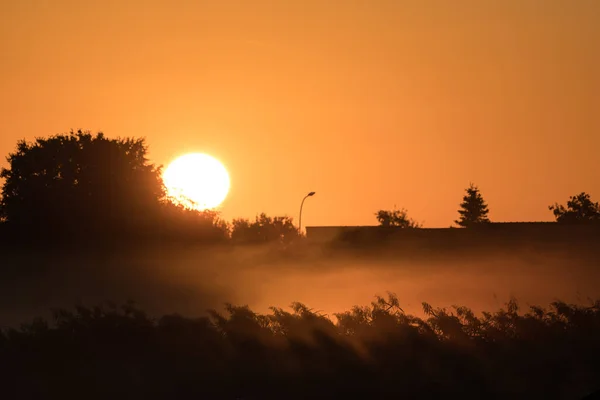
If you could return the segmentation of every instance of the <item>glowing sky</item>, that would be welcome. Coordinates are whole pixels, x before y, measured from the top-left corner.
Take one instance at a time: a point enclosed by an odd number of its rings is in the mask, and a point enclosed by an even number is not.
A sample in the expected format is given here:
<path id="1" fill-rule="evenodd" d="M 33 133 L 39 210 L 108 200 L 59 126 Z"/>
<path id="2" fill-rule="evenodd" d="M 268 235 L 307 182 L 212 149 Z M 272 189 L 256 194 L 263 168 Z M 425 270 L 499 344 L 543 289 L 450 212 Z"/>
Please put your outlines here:
<path id="1" fill-rule="evenodd" d="M 0 0 L 0 155 L 13 151 L 16 141 L 79 129 L 101 130 L 110 136 L 146 136 L 152 161 L 163 165 L 185 152 L 205 152 L 224 162 L 231 176 L 231 190 L 223 206 L 223 217 L 252 217 L 257 213 L 297 215 L 301 199 L 309 190 L 318 192 L 304 206 L 303 225 L 374 224 L 378 208 L 407 207 L 410 216 L 428 226 L 450 226 L 464 190 L 471 180 L 481 187 L 493 220 L 549 220 L 553 216 L 546 206 L 583 190 L 600 199 L 600 0 L 349 1 L 300 0 L 296 1 Z"/>

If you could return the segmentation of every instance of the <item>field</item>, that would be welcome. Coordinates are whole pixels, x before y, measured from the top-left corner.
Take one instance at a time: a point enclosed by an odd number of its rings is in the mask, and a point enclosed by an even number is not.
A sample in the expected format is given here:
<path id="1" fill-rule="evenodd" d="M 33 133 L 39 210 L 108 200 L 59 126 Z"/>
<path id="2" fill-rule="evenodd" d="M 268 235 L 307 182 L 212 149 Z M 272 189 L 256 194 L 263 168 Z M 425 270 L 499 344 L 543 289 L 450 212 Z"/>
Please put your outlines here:
<path id="1" fill-rule="evenodd" d="M 423 301 L 439 306 L 466 305 L 476 311 L 499 308 L 513 296 L 524 304 L 547 304 L 555 299 L 587 305 L 590 298 L 600 298 L 600 290 L 595 283 L 600 281 L 599 258 L 596 252 L 557 246 L 542 249 L 530 246 L 485 248 L 470 250 L 395 252 L 385 248 L 363 251 L 348 249 L 334 249 L 324 246 L 305 246 L 284 250 L 271 246 L 206 247 L 176 244 L 141 244 L 133 247 L 61 250 L 37 252 L 6 249 L 3 255 L 0 319 L 5 326 L 28 320 L 35 316 L 47 314 L 51 308 L 71 306 L 75 304 L 93 305 L 108 301 L 120 302 L 132 300 L 149 312 L 159 314 L 175 312 L 191 316 L 203 315 L 208 308 L 222 309 L 224 303 L 248 305 L 260 313 L 272 306 L 285 307 L 297 300 L 328 314 L 371 302 L 375 295 L 385 295 L 388 291 L 396 293 L 405 312 L 420 314 Z"/>
<path id="2" fill-rule="evenodd" d="M 210 247 L 154 243 L 145 245 L 32 251 L 14 248 L 4 250 L 0 310 L 0 382 L 4 393 L 22 398 L 69 397 L 86 393 L 86 398 L 212 398 L 217 399 L 386 398 L 433 399 L 443 397 L 516 399 L 521 398 L 577 399 L 599 388 L 600 314 L 599 264 L 594 249 L 524 246 L 469 249 L 401 251 L 388 247 L 358 249 L 321 246 L 232 246 Z"/>

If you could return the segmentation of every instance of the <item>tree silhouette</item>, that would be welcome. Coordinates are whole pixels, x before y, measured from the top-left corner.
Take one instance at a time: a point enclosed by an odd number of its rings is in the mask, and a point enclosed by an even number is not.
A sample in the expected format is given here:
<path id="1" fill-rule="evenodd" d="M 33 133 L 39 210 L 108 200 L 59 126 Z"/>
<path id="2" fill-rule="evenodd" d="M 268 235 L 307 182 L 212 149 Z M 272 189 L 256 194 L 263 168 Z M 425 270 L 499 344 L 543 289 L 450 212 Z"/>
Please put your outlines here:
<path id="1" fill-rule="evenodd" d="M 407 210 L 402 209 L 400 210 L 393 210 L 389 211 L 385 210 L 379 210 L 375 215 L 378 221 L 382 227 L 388 227 L 411 228 L 419 228 L 422 226 L 412 219 L 408 218 Z"/>
<path id="2" fill-rule="evenodd" d="M 213 210 L 207 210 L 199 211 L 180 204 L 175 204 L 169 201 L 165 201 L 161 204 L 159 216 L 161 218 L 156 228 L 161 230 L 159 236 L 172 238 L 178 240 L 188 238 L 204 242 L 209 241 L 224 241 L 229 239 L 230 225 L 220 217 L 220 213 Z"/>
<path id="3" fill-rule="evenodd" d="M 487 216 L 488 212 L 489 212 L 488 207 L 483 198 L 478 187 L 471 183 L 469 187 L 465 190 L 467 194 L 463 197 L 463 201 L 460 205 L 461 209 L 457 210 L 460 215 L 460 219 L 455 221 L 456 224 L 462 227 L 468 227 L 481 224 L 488 223 L 490 222 Z"/>
<path id="4" fill-rule="evenodd" d="M 143 139 L 108 139 L 101 133 L 94 135 L 80 130 L 66 134 L 56 135 L 46 139 L 38 137 L 32 144 L 23 140 L 18 142 L 16 151 L 8 156 L 9 167 L 1 169 L 0 176 L 5 179 L 0 202 L 0 212 L 8 224 L 29 233 L 52 231 L 86 233 L 100 229 L 122 230 L 147 224 L 152 216 L 156 214 L 165 195 L 160 169 L 149 163 L 146 157 L 147 148 Z"/>
<path id="5" fill-rule="evenodd" d="M 286 243 L 298 237 L 298 229 L 293 223 L 293 218 L 285 216 L 268 217 L 264 212 L 256 217 L 254 223 L 247 219 L 233 219 L 231 226 L 231 240 L 238 243 L 256 243 L 278 241 Z"/>
<path id="6" fill-rule="evenodd" d="M 557 203 L 548 207 L 553 212 L 557 222 L 562 223 L 600 222 L 600 204 L 592 202 L 590 195 L 584 192 L 582 192 L 575 196 L 571 196 L 566 207 Z"/>

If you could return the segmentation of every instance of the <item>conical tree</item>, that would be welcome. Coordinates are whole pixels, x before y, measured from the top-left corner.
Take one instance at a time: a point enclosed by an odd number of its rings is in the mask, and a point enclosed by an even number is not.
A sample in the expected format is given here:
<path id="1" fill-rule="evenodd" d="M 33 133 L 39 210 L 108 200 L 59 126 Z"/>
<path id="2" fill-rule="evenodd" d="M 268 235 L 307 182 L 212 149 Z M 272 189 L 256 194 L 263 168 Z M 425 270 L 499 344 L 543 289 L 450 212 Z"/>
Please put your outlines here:
<path id="1" fill-rule="evenodd" d="M 483 198 L 478 187 L 473 184 L 470 184 L 469 188 L 466 189 L 466 194 L 463 198 L 463 202 L 459 205 L 461 207 L 458 211 L 460 218 L 454 222 L 461 227 L 468 227 L 490 222 L 487 216 L 488 212 L 489 212 L 488 207 Z"/>

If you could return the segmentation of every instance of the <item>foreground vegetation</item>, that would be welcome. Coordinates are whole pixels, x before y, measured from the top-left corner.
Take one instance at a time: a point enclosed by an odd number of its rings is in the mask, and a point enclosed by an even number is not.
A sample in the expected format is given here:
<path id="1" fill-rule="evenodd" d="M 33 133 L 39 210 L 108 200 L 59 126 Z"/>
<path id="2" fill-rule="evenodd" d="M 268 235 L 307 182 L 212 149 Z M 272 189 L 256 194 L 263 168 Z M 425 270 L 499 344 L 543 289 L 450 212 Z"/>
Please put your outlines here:
<path id="1" fill-rule="evenodd" d="M 378 297 L 371 305 L 328 317 L 295 302 L 290 312 L 274 307 L 269 315 L 258 315 L 246 307 L 227 305 L 225 315 L 212 311 L 209 316 L 195 319 L 174 315 L 153 319 L 131 304 L 55 311 L 52 322 L 39 319 L 18 329 L 5 330 L 0 337 L 0 377 L 3 394 L 24 398 L 108 398 L 209 398 L 213 399 L 388 398 L 518 398 L 577 399 L 596 389 L 600 383 L 600 300 L 586 307 L 554 302 L 547 309 L 532 307 L 523 314 L 514 300 L 498 311 L 477 317 L 468 308 L 437 309 L 423 303 L 426 318 L 418 318 L 404 313 L 396 297 L 390 294 L 387 298 Z"/>

